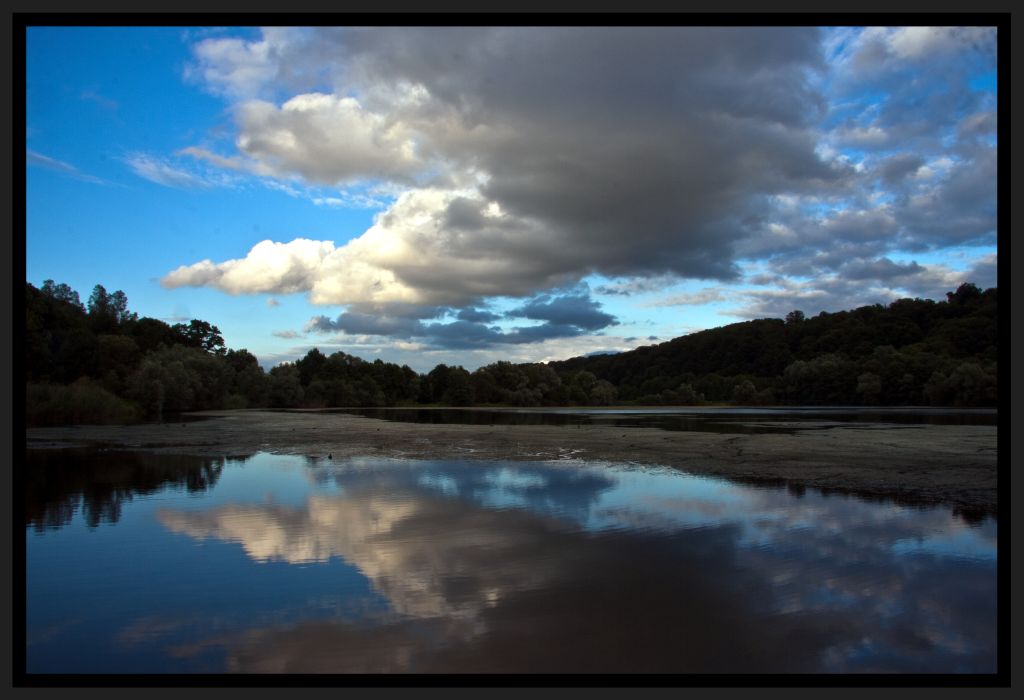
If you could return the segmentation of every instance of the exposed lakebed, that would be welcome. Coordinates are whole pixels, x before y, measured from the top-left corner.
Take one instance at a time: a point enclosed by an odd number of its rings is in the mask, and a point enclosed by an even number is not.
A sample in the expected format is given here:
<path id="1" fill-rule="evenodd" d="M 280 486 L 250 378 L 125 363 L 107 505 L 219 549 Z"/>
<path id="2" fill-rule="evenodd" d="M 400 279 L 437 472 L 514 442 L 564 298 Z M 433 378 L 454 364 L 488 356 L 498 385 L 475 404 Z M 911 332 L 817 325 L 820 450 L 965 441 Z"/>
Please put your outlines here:
<path id="1" fill-rule="evenodd" d="M 945 506 L 910 506 L 794 487 L 756 485 L 623 461 L 581 461 L 568 452 L 563 459 L 465 460 L 251 453 L 225 457 L 90 448 L 28 451 L 26 509 L 28 671 L 45 673 L 396 672 L 991 672 L 995 670 L 997 523 L 993 517 L 964 518 Z"/>

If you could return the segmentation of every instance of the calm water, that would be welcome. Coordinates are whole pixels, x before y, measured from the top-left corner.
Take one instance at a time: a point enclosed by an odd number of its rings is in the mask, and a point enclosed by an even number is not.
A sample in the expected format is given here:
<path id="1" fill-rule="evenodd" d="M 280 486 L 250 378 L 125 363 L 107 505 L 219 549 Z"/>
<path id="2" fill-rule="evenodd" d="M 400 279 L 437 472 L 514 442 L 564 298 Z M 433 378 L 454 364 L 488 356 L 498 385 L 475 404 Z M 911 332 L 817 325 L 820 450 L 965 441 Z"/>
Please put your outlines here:
<path id="1" fill-rule="evenodd" d="M 217 460 L 107 451 L 29 450 L 26 506 L 27 654 L 29 673 L 222 672 L 995 672 L 997 525 L 992 518 L 970 524 L 940 507 L 924 509 L 697 477 L 668 469 L 578 462 L 334 461 L 264 454 Z"/>
<path id="2" fill-rule="evenodd" d="M 351 414 L 391 421 L 439 424 L 504 425 L 553 425 L 557 426 L 600 425 L 623 427 L 653 427 L 667 430 L 727 433 L 790 433 L 799 429 L 819 429 L 840 426 L 866 426 L 890 428 L 925 424 L 960 425 L 997 425 L 996 409 L 966 409 L 822 407 L 759 408 L 751 407 L 666 407 L 662 408 L 524 408 L 520 409 L 442 408 L 361 408 L 329 409 L 325 411 Z"/>

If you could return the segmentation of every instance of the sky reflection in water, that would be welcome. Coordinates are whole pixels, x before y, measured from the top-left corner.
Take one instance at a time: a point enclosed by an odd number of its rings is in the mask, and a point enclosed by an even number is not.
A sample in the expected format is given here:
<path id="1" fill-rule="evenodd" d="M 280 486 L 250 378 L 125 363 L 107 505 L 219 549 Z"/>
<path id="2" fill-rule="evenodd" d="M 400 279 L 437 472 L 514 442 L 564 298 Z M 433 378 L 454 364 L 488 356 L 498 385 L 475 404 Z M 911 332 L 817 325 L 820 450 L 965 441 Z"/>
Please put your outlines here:
<path id="1" fill-rule="evenodd" d="M 549 463 L 355 460 L 339 463 L 285 456 L 260 455 L 219 466 L 200 493 L 169 477 L 162 491 L 146 480 L 146 490 L 118 507 L 119 518 L 99 524 L 82 519 L 89 503 L 62 520 L 39 514 L 39 493 L 28 537 L 28 654 L 30 671 L 445 672 L 991 672 L 995 670 L 996 522 L 969 524 L 942 508 L 921 509 L 806 491 L 801 497 L 781 488 L 759 488 L 657 468 L 565 461 Z M 65 517 L 73 497 L 53 498 Z"/>

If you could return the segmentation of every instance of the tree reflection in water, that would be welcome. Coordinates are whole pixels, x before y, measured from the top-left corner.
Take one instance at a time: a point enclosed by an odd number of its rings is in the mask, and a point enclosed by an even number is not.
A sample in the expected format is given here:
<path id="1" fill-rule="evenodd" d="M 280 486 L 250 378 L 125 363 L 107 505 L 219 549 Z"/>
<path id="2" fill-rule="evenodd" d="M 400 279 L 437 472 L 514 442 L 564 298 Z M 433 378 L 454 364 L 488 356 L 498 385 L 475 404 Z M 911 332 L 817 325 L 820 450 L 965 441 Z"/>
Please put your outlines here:
<path id="1" fill-rule="evenodd" d="M 154 494 L 167 488 L 182 488 L 191 493 L 202 493 L 214 487 L 227 461 L 245 461 L 250 456 L 211 457 L 89 449 L 47 449 L 43 450 L 27 450 L 25 476 L 25 523 L 38 531 L 63 527 L 69 523 L 80 508 L 87 525 L 94 528 L 103 523 L 118 523 L 123 505 L 139 495 Z"/>

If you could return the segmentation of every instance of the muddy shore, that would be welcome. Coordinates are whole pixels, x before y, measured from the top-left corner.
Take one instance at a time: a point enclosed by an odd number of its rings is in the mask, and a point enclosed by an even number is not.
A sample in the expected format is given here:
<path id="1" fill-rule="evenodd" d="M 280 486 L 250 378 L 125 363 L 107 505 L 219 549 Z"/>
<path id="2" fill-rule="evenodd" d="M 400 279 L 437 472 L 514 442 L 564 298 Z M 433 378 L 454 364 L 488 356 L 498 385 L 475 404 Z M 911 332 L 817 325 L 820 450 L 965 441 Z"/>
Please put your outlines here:
<path id="1" fill-rule="evenodd" d="M 975 425 L 889 425 L 875 422 L 837 425 L 785 421 L 785 416 L 751 418 L 752 423 L 792 428 L 789 434 L 726 434 L 710 432 L 668 431 L 650 427 L 578 426 L 470 425 L 400 423 L 338 413 L 304 412 L 212 411 L 200 413 L 207 420 L 127 426 L 77 426 L 27 429 L 27 447 L 57 447 L 86 444 L 202 455 L 244 455 L 260 452 L 326 457 L 330 453 L 335 461 L 366 455 L 411 459 L 551 460 L 579 459 L 664 465 L 698 474 L 838 492 L 909 503 L 940 504 L 973 514 L 997 514 L 997 477 L 996 426 Z"/>

